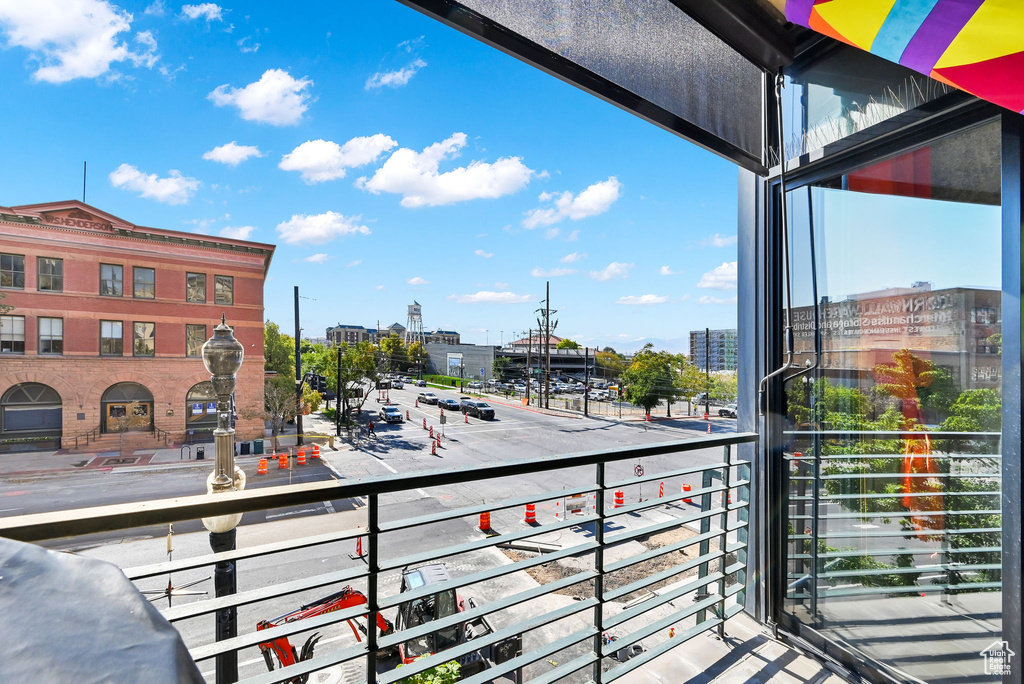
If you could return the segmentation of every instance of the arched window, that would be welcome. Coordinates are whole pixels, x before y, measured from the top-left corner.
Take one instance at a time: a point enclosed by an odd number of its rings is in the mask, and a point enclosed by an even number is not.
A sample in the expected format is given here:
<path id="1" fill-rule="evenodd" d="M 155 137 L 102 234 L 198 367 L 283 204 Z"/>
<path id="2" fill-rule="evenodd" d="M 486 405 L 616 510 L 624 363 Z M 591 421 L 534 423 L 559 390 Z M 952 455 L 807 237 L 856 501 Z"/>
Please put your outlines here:
<path id="1" fill-rule="evenodd" d="M 186 429 L 194 429 L 215 428 L 217 424 L 217 411 L 216 398 L 211 381 L 203 381 L 190 388 L 186 395 Z"/>
<path id="2" fill-rule="evenodd" d="M 23 383 L 10 388 L 0 398 L 0 436 L 14 438 L 19 436 L 32 437 L 36 436 L 45 437 L 49 436 L 60 437 L 62 429 L 62 400 L 58 392 L 49 386 L 39 383 Z"/>
<path id="3" fill-rule="evenodd" d="M 111 386 L 104 393 L 101 400 L 102 427 L 104 432 L 119 432 L 141 430 L 151 430 L 153 422 L 153 397 L 150 391 L 139 383 L 123 382 Z"/>

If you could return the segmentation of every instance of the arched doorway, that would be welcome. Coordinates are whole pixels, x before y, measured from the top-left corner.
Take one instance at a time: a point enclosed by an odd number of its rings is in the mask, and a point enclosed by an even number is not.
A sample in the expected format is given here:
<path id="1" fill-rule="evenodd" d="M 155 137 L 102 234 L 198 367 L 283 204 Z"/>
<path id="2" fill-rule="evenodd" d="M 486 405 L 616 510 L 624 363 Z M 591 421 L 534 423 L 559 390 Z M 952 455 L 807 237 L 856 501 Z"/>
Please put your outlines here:
<path id="1" fill-rule="evenodd" d="M 186 395 L 185 401 L 186 429 L 191 430 L 204 430 L 216 428 L 217 424 L 217 407 L 216 398 L 211 381 L 202 381 L 190 388 Z"/>
<path id="2" fill-rule="evenodd" d="M 58 392 L 49 386 L 39 383 L 23 383 L 9 388 L 0 399 L 0 438 L 39 437 L 60 437 L 62 430 L 62 400 Z"/>
<path id="3" fill-rule="evenodd" d="M 104 392 L 101 401 L 102 432 L 115 433 L 127 431 L 147 431 L 152 429 L 153 421 L 153 397 L 150 391 L 140 384 L 129 382 L 123 382 L 111 386 Z"/>

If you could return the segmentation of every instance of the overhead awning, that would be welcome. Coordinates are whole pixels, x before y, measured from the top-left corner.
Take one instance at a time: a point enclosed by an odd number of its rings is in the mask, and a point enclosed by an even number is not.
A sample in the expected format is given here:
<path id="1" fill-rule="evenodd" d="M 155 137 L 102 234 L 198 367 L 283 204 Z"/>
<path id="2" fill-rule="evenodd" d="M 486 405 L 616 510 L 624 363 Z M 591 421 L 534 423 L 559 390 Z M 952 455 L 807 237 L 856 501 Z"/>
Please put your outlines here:
<path id="1" fill-rule="evenodd" d="M 785 0 L 786 18 L 790 21 L 902 65 L 1015 112 L 1024 113 L 1024 0 Z"/>
<path id="2" fill-rule="evenodd" d="M 719 2 L 715 0 L 544 0 L 399 0 L 404 3 L 720 155 L 756 173 L 766 173 L 765 108 L 766 73 L 791 60 L 792 38 L 782 27 L 781 15 L 770 17 L 758 2 Z"/>

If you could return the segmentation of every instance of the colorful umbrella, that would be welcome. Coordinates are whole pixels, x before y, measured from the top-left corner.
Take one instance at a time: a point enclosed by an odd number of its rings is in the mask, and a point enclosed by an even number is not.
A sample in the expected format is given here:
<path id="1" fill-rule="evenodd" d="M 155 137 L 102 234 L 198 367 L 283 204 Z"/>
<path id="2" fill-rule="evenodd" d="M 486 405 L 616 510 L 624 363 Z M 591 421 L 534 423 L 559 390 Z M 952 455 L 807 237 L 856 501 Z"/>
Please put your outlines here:
<path id="1" fill-rule="evenodd" d="M 788 20 L 900 64 L 984 99 L 1017 112 L 1024 113 L 1024 0 L 786 0 L 785 11 Z"/>

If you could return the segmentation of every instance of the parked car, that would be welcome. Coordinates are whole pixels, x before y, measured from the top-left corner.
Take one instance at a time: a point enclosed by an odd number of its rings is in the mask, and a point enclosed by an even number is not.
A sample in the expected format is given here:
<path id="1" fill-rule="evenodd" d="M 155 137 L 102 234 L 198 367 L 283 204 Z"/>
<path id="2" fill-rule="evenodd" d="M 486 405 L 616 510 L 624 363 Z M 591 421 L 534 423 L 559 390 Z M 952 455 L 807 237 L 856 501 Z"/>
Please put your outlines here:
<path id="1" fill-rule="evenodd" d="M 483 387 L 483 383 L 479 381 L 473 381 L 469 383 L 466 386 L 472 389 L 482 389 Z"/>
<path id="2" fill-rule="evenodd" d="M 728 404 L 718 409 L 718 414 L 720 417 L 737 418 L 737 404 Z"/>
<path id="3" fill-rule="evenodd" d="M 464 399 L 461 405 L 462 412 L 482 419 L 492 419 L 496 416 L 494 410 L 490 405 L 485 402 L 471 399 Z"/>
<path id="4" fill-rule="evenodd" d="M 438 396 L 431 392 L 421 392 L 418 396 L 418 400 L 419 402 L 431 405 L 436 405 L 439 400 Z"/>
<path id="5" fill-rule="evenodd" d="M 442 398 L 437 400 L 437 405 L 447 410 L 456 411 L 460 410 L 460 402 L 453 398 Z"/>
<path id="6" fill-rule="evenodd" d="M 426 387 L 427 385 L 426 381 L 421 379 L 420 380 L 416 380 L 414 384 L 418 387 Z"/>
<path id="7" fill-rule="evenodd" d="M 381 408 L 379 413 L 381 421 L 388 423 L 402 423 L 404 420 L 401 410 L 395 406 L 385 406 Z"/>
<path id="8" fill-rule="evenodd" d="M 399 379 L 393 379 L 391 382 L 391 387 L 395 389 L 404 389 L 404 382 Z"/>

